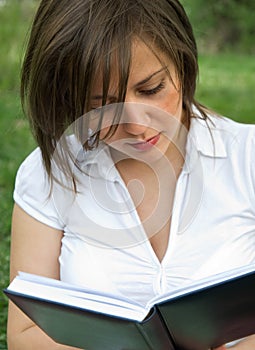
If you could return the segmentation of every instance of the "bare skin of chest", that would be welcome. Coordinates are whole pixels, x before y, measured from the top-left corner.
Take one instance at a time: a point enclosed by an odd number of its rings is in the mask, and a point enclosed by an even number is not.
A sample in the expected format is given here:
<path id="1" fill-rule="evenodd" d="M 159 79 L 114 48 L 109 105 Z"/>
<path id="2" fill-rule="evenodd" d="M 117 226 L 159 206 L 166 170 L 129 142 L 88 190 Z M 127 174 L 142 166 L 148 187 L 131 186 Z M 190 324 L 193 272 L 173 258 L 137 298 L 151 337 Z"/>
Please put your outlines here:
<path id="1" fill-rule="evenodd" d="M 120 162 L 117 167 L 128 189 L 146 233 L 149 238 L 152 247 L 159 261 L 162 261 L 167 249 L 169 240 L 173 203 L 177 179 L 181 170 L 183 163 L 183 159 L 178 159 L 174 165 L 172 163 L 168 170 L 166 167 L 158 168 L 156 171 L 150 168 L 145 164 L 140 164 L 136 167 L 132 166 L 126 161 L 122 163 Z"/>

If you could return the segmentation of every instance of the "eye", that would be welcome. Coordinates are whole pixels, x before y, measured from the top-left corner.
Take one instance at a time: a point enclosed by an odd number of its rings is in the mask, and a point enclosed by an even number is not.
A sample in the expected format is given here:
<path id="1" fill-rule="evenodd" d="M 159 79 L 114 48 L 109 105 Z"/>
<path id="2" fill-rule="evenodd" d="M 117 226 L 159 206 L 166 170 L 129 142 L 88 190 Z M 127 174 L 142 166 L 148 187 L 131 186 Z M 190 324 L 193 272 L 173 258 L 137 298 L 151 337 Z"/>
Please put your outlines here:
<path id="1" fill-rule="evenodd" d="M 165 86 L 165 82 L 163 81 L 161 82 L 155 87 L 151 89 L 147 89 L 139 90 L 139 93 L 145 95 L 152 95 L 156 94 L 162 90 Z"/>

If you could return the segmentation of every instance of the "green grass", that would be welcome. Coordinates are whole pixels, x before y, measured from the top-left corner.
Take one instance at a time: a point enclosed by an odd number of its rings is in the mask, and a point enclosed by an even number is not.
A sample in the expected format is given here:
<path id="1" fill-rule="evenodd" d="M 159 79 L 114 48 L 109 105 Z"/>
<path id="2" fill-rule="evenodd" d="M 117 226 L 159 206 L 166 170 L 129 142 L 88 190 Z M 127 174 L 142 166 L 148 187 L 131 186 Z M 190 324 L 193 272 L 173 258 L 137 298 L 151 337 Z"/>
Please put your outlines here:
<path id="1" fill-rule="evenodd" d="M 0 67 L 0 168 L 0 264 L 0 291 L 8 285 L 9 277 L 9 254 L 11 213 L 13 204 L 12 196 L 15 174 L 19 165 L 26 155 L 33 149 L 34 145 L 27 123 L 22 114 L 19 99 L 19 74 L 25 38 L 36 2 L 31 0 L 7 0 L 7 5 L 0 7 L 0 40 L 1 44 Z M 203 103 L 223 114 L 237 120 L 244 122 L 255 122 L 255 100 L 254 96 L 255 86 L 255 60 L 252 56 L 229 53 L 212 56 L 200 56 L 200 78 L 198 87 L 197 98 Z M 0 292 L 0 349 L 6 349 L 6 338 L 7 301 L 4 295 Z"/>
<path id="2" fill-rule="evenodd" d="M 199 60 L 200 66 L 199 82 L 197 92 L 197 99 L 201 102 L 226 116 L 241 122 L 248 123 L 255 123 L 255 63 L 254 56 L 250 55 L 241 55 L 234 53 L 225 53 L 225 54 L 206 56 L 201 55 Z"/>
<path id="3" fill-rule="evenodd" d="M 5 6 L 0 7 L 0 41 L 1 45 L 0 66 L 0 171 L 0 257 L 0 349 L 7 349 L 6 340 L 7 300 L 1 292 L 2 289 L 8 285 L 9 279 L 9 255 L 11 214 L 13 203 L 12 196 L 15 174 L 19 164 L 34 146 L 32 138 L 29 131 L 27 123 L 22 115 L 19 99 L 19 79 L 20 65 L 26 34 L 31 21 L 31 10 L 36 5 L 31 1 L 8 0 Z"/>

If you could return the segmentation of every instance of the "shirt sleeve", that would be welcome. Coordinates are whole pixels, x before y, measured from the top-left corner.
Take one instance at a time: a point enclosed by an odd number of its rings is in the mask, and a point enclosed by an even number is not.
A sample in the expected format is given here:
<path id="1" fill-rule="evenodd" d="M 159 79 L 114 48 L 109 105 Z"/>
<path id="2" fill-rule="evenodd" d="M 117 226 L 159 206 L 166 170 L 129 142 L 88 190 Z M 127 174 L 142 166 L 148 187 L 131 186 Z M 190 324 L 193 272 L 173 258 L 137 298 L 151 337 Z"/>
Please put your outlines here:
<path id="1" fill-rule="evenodd" d="M 55 207 L 54 202 L 51 196 L 51 188 L 49 179 L 43 164 L 40 148 L 36 148 L 25 160 L 21 165 L 18 170 L 16 177 L 14 192 L 13 196 L 16 203 L 28 214 L 37 220 L 51 227 L 62 230 L 64 226 L 59 218 L 58 213 Z"/>

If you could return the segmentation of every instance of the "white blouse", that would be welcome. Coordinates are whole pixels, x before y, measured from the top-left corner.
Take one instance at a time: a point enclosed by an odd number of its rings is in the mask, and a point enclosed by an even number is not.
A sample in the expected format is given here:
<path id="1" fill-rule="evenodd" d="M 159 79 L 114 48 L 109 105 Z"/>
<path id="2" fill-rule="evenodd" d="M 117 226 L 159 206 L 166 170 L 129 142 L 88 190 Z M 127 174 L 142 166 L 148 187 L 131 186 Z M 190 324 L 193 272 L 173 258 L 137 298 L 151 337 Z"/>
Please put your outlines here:
<path id="1" fill-rule="evenodd" d="M 30 154 L 20 167 L 17 175 L 14 196 L 14 201 L 30 215 L 44 224 L 64 231 L 60 257 L 61 277 L 63 281 L 81 285 L 96 290 L 102 289 L 113 294 L 122 294 L 144 304 L 155 296 L 182 286 L 195 280 L 220 272 L 255 262 L 255 126 L 240 124 L 225 118 L 211 117 L 210 130 L 204 120 L 193 118 L 188 136 L 185 164 L 177 182 L 172 217 L 170 237 L 166 253 L 161 263 L 157 258 L 144 231 L 127 189 L 112 161 L 109 150 L 106 145 L 100 145 L 98 149 L 87 152 L 79 152 L 78 156 L 82 172 L 74 167 L 74 171 L 79 179 L 77 196 L 55 183 L 50 197 L 50 187 L 38 148 Z"/>

